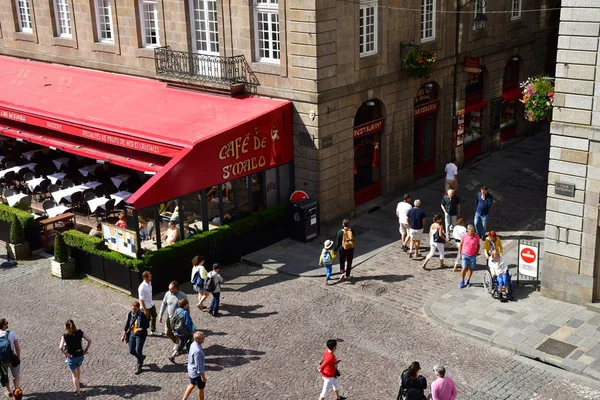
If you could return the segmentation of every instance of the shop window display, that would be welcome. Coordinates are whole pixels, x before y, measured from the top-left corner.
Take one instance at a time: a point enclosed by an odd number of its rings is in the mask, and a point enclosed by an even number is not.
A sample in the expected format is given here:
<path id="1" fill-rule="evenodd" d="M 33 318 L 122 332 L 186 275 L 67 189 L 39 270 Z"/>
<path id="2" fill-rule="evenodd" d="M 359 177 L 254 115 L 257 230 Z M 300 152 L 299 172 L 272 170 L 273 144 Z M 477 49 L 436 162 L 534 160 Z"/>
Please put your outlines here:
<path id="1" fill-rule="evenodd" d="M 464 145 L 482 138 L 482 111 L 474 111 L 464 116 L 465 121 L 464 122 L 465 126 L 464 137 Z"/>

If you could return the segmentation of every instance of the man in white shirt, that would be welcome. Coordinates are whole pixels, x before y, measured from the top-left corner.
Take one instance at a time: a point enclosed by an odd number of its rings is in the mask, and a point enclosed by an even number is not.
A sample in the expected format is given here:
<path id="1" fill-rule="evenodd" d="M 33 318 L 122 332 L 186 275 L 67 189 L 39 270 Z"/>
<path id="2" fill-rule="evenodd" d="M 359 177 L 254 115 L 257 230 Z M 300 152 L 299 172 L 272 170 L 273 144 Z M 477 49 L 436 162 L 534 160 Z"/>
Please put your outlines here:
<path id="1" fill-rule="evenodd" d="M 405 252 L 409 249 L 407 244 L 411 237 L 408 234 L 410 228 L 407 217 L 407 212 L 412 208 L 411 201 L 411 196 L 408 194 L 404 194 L 403 201 L 398 203 L 396 210 L 396 215 L 399 220 L 399 231 L 401 235 L 402 244 L 402 248 Z"/>
<path id="2" fill-rule="evenodd" d="M 144 271 L 142 275 L 143 281 L 138 287 L 138 291 L 140 306 L 141 310 L 145 313 L 150 323 L 151 329 L 151 335 L 155 335 L 156 331 L 156 325 L 157 311 L 152 299 L 152 275 L 150 271 Z"/>
<path id="3" fill-rule="evenodd" d="M 458 169 L 455 163 L 455 158 L 456 157 L 452 156 L 451 162 L 445 165 L 445 171 L 446 175 L 445 182 L 445 192 L 451 189 L 458 191 L 458 179 L 457 177 L 458 173 Z"/>

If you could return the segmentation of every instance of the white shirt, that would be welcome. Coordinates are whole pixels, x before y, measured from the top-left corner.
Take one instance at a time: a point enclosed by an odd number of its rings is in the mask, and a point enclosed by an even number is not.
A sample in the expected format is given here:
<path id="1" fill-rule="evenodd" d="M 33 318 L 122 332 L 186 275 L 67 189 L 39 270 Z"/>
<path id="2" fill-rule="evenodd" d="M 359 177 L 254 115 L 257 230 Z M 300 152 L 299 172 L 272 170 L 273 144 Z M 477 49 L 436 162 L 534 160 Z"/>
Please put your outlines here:
<path id="1" fill-rule="evenodd" d="M 493 258 L 489 257 L 488 265 L 492 274 L 493 275 L 497 276 L 506 271 L 506 268 L 504 264 L 504 260 L 502 256 L 501 255 L 497 261 L 493 260 Z"/>
<path id="2" fill-rule="evenodd" d="M 143 301 L 146 306 L 147 309 L 152 308 L 153 304 L 152 297 L 152 285 L 151 283 L 147 283 L 144 281 L 139 285 L 138 289 L 138 293 L 140 302 Z"/>
<path id="3" fill-rule="evenodd" d="M 461 225 L 458 225 L 453 227 L 452 235 L 455 240 L 460 241 L 463 234 L 466 233 L 466 227 L 465 227 Z"/>
<path id="4" fill-rule="evenodd" d="M 450 180 L 453 181 L 458 173 L 458 171 L 457 166 L 453 163 L 447 163 L 445 167 L 446 176 L 446 180 Z"/>
<path id="5" fill-rule="evenodd" d="M 400 201 L 397 206 L 396 211 L 398 215 L 400 225 L 401 224 L 408 224 L 407 219 L 407 212 L 412 208 L 411 204 L 404 201 Z"/>
<path id="6" fill-rule="evenodd" d="M 13 353 L 16 355 L 15 341 L 19 339 L 18 338 L 15 332 L 8 330 L 10 331 L 8 335 L 8 340 L 11 346 Z M 0 329 L 0 337 L 5 337 L 7 331 L 1 331 Z"/>

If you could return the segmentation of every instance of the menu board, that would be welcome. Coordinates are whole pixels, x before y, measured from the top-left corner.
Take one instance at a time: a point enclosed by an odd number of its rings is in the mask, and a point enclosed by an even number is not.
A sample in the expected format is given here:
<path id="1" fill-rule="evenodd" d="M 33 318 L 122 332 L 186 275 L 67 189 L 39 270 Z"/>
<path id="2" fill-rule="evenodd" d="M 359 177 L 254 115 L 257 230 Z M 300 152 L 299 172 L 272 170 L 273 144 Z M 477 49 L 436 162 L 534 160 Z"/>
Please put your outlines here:
<path id="1" fill-rule="evenodd" d="M 120 228 L 114 225 L 103 223 L 102 226 L 104 242 L 106 247 L 110 250 L 119 252 L 130 257 L 137 258 L 137 253 L 138 245 L 136 232 L 126 229 Z"/>
<path id="2" fill-rule="evenodd" d="M 502 101 L 503 101 L 502 97 L 498 97 L 491 100 L 491 132 L 496 132 L 500 130 L 501 126 L 501 117 Z"/>

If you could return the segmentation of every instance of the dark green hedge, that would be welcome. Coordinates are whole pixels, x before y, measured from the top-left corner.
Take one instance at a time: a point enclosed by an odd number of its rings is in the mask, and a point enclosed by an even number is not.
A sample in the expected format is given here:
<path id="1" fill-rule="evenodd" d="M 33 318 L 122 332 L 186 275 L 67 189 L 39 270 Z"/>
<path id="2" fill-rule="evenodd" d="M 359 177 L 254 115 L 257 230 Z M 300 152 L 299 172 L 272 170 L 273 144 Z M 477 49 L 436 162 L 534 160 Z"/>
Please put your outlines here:
<path id="1" fill-rule="evenodd" d="M 12 223 L 9 241 L 13 244 L 23 243 L 25 240 L 25 229 L 35 226 L 35 224 L 33 216 L 27 212 L 4 204 L 0 204 L 0 220 Z"/>
<path id="2" fill-rule="evenodd" d="M 62 263 L 67 262 L 69 258 L 68 254 L 68 250 L 62 233 L 58 233 L 55 235 L 54 248 L 54 258 L 56 262 Z"/>
<path id="3" fill-rule="evenodd" d="M 103 258 L 113 261 L 126 267 L 138 271 L 144 270 L 144 264 L 142 260 L 131 258 L 118 252 L 105 249 L 103 239 L 98 237 L 94 237 L 76 230 L 69 230 L 64 233 L 64 239 L 66 244 L 71 247 L 80 249 L 86 252 L 97 255 Z"/>

